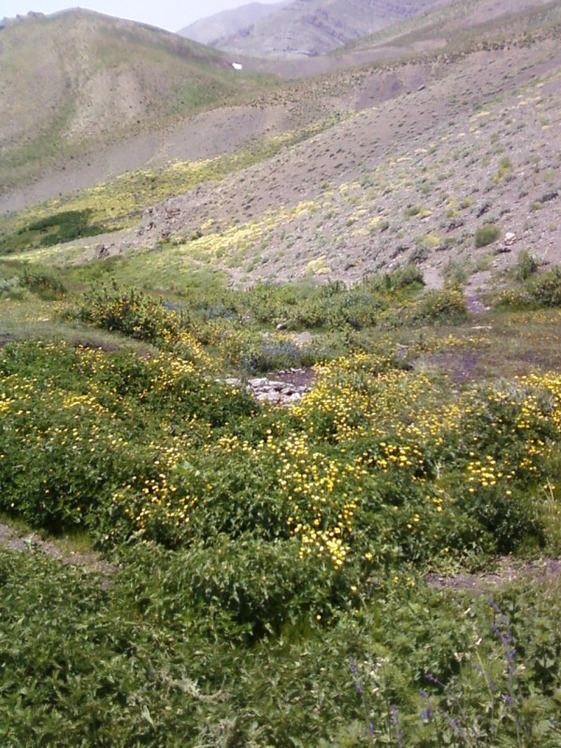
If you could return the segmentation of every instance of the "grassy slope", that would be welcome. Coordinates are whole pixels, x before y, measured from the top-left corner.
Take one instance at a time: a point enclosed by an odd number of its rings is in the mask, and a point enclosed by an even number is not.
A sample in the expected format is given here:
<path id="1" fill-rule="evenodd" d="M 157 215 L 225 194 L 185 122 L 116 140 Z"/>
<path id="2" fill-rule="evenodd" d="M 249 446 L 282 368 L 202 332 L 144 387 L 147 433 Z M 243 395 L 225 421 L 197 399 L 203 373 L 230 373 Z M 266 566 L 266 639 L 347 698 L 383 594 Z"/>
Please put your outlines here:
<path id="1" fill-rule="evenodd" d="M 48 166 L 62 163 L 100 146 L 104 147 L 139 132 L 162 128 L 179 118 L 232 101 L 240 103 L 256 84 L 251 76 L 236 74 L 224 57 L 195 43 L 153 28 L 125 22 L 84 11 L 73 11 L 44 18 L 35 18 L 6 27 L 2 32 L 0 80 L 4 103 L 0 117 L 1 182 L 4 189 L 31 177 Z"/>

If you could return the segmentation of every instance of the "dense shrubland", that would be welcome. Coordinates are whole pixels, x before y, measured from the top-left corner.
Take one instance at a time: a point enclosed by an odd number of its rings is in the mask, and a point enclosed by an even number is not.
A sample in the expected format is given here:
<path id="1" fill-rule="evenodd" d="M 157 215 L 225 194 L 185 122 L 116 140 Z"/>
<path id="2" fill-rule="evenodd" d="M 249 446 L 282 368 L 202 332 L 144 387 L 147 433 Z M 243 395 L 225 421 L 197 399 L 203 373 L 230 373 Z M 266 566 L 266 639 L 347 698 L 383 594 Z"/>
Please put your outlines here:
<path id="1" fill-rule="evenodd" d="M 26 293 L 52 293 L 59 318 L 79 327 L 83 341 L 94 327 L 110 333 L 113 351 L 56 340 L 10 342 L 0 351 L 0 511 L 13 522 L 56 536 L 86 536 L 116 564 L 108 589 L 92 577 L 39 556 L 0 552 L 0 655 L 3 689 L 0 732 L 5 745 L 254 745 L 556 746 L 559 741 L 560 648 L 558 584 L 513 585 L 489 598 L 429 588 L 426 573 L 490 569 L 506 553 L 525 559 L 558 554 L 561 548 L 560 477 L 561 375 L 546 372 L 458 386 L 440 373 L 414 365 L 421 352 L 463 344 L 447 331 L 439 336 L 421 326 L 428 322 L 460 323 L 466 316 L 463 294 L 456 287 L 426 294 L 414 267 L 390 276 L 376 276 L 351 289 L 336 284 L 319 288 L 258 286 L 246 292 L 194 292 L 169 300 L 145 292 L 99 287 L 77 298 L 69 275 L 62 303 L 54 281 L 22 284 Z M 225 384 L 224 377 L 289 365 L 315 365 L 315 383 L 310 393 L 290 409 L 259 406 L 242 387 Z M 295 344 L 294 333 L 315 329 L 311 342 Z M 134 339 L 146 348 L 124 351 L 125 340 Z M 408 335 L 406 348 L 395 347 L 397 331 Z"/>

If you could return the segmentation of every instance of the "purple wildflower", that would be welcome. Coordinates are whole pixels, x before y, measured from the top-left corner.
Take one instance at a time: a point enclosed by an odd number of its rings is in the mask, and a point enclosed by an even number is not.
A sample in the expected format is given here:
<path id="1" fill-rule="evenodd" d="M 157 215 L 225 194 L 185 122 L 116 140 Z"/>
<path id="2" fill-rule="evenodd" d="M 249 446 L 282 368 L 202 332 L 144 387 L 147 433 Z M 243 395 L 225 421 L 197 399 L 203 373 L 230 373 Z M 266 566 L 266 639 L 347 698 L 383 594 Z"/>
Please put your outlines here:
<path id="1" fill-rule="evenodd" d="M 394 727 L 399 748 L 403 748 L 403 742 L 402 744 L 403 735 L 403 731 L 400 729 L 398 717 L 398 711 L 396 705 L 392 704 L 391 707 L 391 716 L 392 722 Z"/>
<path id="2" fill-rule="evenodd" d="M 354 679 L 356 689 L 359 694 L 362 695 L 362 689 L 356 661 L 354 657 L 351 657 L 350 664 L 351 671 Z"/>

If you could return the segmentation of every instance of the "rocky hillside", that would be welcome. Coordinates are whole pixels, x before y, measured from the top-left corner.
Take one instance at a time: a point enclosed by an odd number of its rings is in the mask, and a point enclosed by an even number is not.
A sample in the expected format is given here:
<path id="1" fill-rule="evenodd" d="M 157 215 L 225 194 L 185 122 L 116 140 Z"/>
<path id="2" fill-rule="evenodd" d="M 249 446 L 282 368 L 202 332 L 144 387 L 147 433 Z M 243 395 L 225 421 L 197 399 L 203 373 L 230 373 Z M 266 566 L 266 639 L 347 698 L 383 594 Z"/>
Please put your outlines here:
<path id="1" fill-rule="evenodd" d="M 399 21 L 421 13 L 447 0 L 402 0 L 398 2 L 387 0 L 294 0 L 267 6 L 253 4 L 203 20 L 184 29 L 179 33 L 231 53 L 257 57 L 281 57 L 296 58 L 320 56 Z"/>
<path id="2" fill-rule="evenodd" d="M 196 273 L 223 273 L 236 285 L 249 286 L 258 281 L 309 280 L 354 282 L 371 273 L 413 263 L 421 268 L 428 286 L 462 282 L 475 292 L 497 282 L 516 261 L 520 250 L 531 252 L 544 266 L 561 260 L 560 68 L 561 2 L 557 2 L 505 15 L 494 25 L 469 28 L 432 48 L 428 29 L 408 33 L 411 44 L 424 39 L 428 51 L 390 61 L 381 61 L 326 76 L 290 82 L 256 98 L 251 107 L 223 109 L 202 115 L 192 132 L 204 130 L 212 140 L 230 139 L 230 154 L 181 160 L 136 172 L 87 191 L 64 203 L 64 210 L 83 217 L 83 238 L 57 248 L 43 246 L 37 226 L 52 226 L 61 203 L 50 203 L 3 223 L 5 243 L 16 251 L 25 247 L 29 261 L 88 262 L 116 256 L 130 257 L 127 273 L 141 286 L 148 282 L 167 288 L 185 283 Z M 255 138 L 238 146 L 232 134 L 254 127 Z M 478 17 L 483 17 L 494 0 L 477 0 Z"/>
<path id="3" fill-rule="evenodd" d="M 504 3 L 500 16 L 496 0 L 477 0 L 469 4 L 459 2 L 426 16 L 416 30 L 408 21 L 371 39 L 370 45 L 355 45 L 347 54 L 371 54 L 369 63 L 254 90 L 252 100 L 243 105 L 226 102 L 159 133 L 158 152 L 139 170 L 97 185 L 65 201 L 58 200 L 1 220 L 0 239 L 11 253 L 25 250 L 28 258 L 53 258 L 54 249 L 44 247 L 42 226 L 50 243 L 57 231 L 68 237 L 67 218 L 81 218 L 74 235 L 83 237 L 55 250 L 60 263 L 134 255 L 135 281 L 142 285 L 148 278 L 166 288 L 198 271 L 226 273 L 234 284 L 249 285 L 258 280 L 311 279 L 353 282 L 373 271 L 416 262 L 430 285 L 438 286 L 460 277 L 481 288 L 515 261 L 521 248 L 532 252 L 543 263 L 557 262 L 560 256 L 561 198 L 559 139 L 561 103 L 559 95 L 561 0 L 538 5 L 518 0 L 513 12 Z M 54 198 L 64 185 L 61 175 L 49 174 L 41 182 Z M 116 156 L 136 151 L 135 140 L 117 144 Z M 344 55 L 332 59 L 345 66 Z"/>

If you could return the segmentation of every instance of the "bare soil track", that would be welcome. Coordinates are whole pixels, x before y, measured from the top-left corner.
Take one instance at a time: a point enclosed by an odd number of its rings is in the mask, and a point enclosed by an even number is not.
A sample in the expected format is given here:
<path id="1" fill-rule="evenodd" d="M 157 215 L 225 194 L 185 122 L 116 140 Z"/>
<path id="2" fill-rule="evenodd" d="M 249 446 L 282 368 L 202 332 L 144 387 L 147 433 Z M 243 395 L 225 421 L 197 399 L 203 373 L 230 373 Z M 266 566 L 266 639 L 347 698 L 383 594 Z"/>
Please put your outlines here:
<path id="1" fill-rule="evenodd" d="M 34 532 L 22 534 L 4 523 L 0 522 L 0 548 L 13 551 L 31 553 L 39 552 L 48 557 L 66 564 L 78 567 L 88 573 L 99 575 L 102 587 L 106 588 L 111 583 L 111 579 L 118 568 L 110 564 L 98 553 L 91 551 L 74 551 L 69 549 L 63 541 L 59 542 L 43 539 Z"/>
<path id="2" fill-rule="evenodd" d="M 511 558 L 507 557 L 501 559 L 496 570 L 473 573 L 463 573 L 453 576 L 441 576 L 437 574 L 429 574 L 426 578 L 427 583 L 432 587 L 439 589 L 449 589 L 459 591 L 467 591 L 477 594 L 489 593 L 493 590 L 514 582 L 541 583 L 557 580 L 561 577 L 561 560 L 553 559 L 544 559 L 537 561 L 530 561 L 524 564 L 515 564 Z"/>

